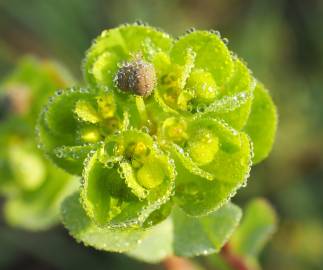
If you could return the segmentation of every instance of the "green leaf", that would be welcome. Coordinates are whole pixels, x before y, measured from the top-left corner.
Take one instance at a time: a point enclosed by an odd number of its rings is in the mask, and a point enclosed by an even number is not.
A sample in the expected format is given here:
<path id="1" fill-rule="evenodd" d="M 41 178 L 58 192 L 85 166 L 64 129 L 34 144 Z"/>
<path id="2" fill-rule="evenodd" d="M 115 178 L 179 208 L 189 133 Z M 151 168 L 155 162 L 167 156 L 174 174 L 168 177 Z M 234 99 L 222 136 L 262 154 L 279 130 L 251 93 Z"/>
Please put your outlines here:
<path id="1" fill-rule="evenodd" d="M 131 256 L 147 262 L 154 263 L 158 262 L 171 255 L 180 256 L 186 256 L 190 257 L 194 256 L 211 254 L 219 251 L 229 238 L 237 226 L 241 216 L 241 210 L 235 205 L 228 203 L 217 211 L 203 217 L 197 218 L 187 216 L 184 212 L 177 208 L 173 210 L 171 217 L 149 230 L 146 237 L 142 241 L 140 245 L 134 250 L 127 253 Z"/>
<path id="2" fill-rule="evenodd" d="M 172 43 L 172 39 L 166 34 L 148 26 L 138 25 L 123 25 L 117 28 L 103 31 L 101 35 L 94 42 L 92 46 L 88 51 L 83 66 L 84 76 L 88 83 L 92 85 L 102 85 L 114 88 L 114 78 L 119 67 L 118 65 L 125 61 L 131 60 L 131 57 L 140 56 L 147 60 L 151 60 L 156 53 L 161 52 L 167 52 L 170 50 Z"/>
<path id="3" fill-rule="evenodd" d="M 200 113 L 198 114 L 199 118 L 200 116 L 204 116 L 213 118 L 217 118 L 224 119 L 228 124 L 232 124 L 230 120 L 226 119 L 226 116 L 234 115 L 233 112 L 237 112 L 240 108 L 244 107 L 250 100 L 251 95 L 246 92 L 243 92 L 239 93 L 225 96 L 218 99 L 217 99 L 208 106 Z"/>
<path id="4" fill-rule="evenodd" d="M 73 162 L 71 161 L 79 162 L 80 160 L 84 161 L 87 156 L 89 152 L 97 149 L 97 147 L 101 144 L 84 144 L 86 145 L 74 146 L 66 146 L 56 147 L 53 151 L 57 158 L 61 159 L 65 159 L 65 161 L 63 162 L 69 161 Z"/>
<path id="5" fill-rule="evenodd" d="M 185 60 L 185 56 L 188 49 L 192 50 L 196 55 L 194 66 L 196 68 L 207 70 L 213 75 L 215 81 L 218 86 L 222 86 L 226 82 L 227 82 L 231 75 L 233 70 L 233 64 L 230 52 L 222 40 L 217 35 L 210 32 L 204 31 L 195 31 L 195 32 L 187 34 L 179 38 L 175 43 L 171 51 L 171 57 L 174 63 L 178 64 L 183 65 Z"/>
<path id="6" fill-rule="evenodd" d="M 241 212 L 240 208 L 230 203 L 228 203 L 219 209 L 206 216 L 200 217 L 199 218 L 187 216 L 184 212 L 179 209 L 175 209 L 172 216 L 174 224 L 174 250 L 176 255 L 181 256 L 189 256 L 189 257 L 201 255 L 206 255 L 211 253 L 218 252 L 227 241 L 238 225 L 241 217 Z"/>
<path id="7" fill-rule="evenodd" d="M 161 207 L 156 210 L 152 212 L 142 225 L 143 228 L 149 228 L 153 226 L 158 224 L 167 219 L 171 212 L 173 208 L 173 202 L 174 201 L 170 200 L 169 201 L 162 205 L 161 206 Z"/>
<path id="8" fill-rule="evenodd" d="M 121 164 L 120 162 L 120 167 L 122 170 L 122 172 L 124 175 L 126 182 L 127 185 L 138 198 L 142 199 L 146 198 L 148 194 L 147 189 L 146 189 L 137 182 L 136 176 L 134 171 L 130 163 L 126 162 L 122 162 Z"/>
<path id="9" fill-rule="evenodd" d="M 219 149 L 211 163 L 199 167 L 207 172 L 211 173 L 213 177 L 212 181 L 205 178 L 200 174 L 195 172 L 193 168 L 189 168 L 187 164 L 183 163 L 183 159 L 173 156 L 178 174 L 176 180 L 176 185 L 175 200 L 184 211 L 190 215 L 197 216 L 204 215 L 215 210 L 228 201 L 228 199 L 234 195 L 238 188 L 244 185 L 249 174 L 251 162 L 251 148 L 249 139 L 247 135 L 243 133 L 238 133 L 237 137 L 240 144 L 239 148 L 226 148 L 225 144 Z M 227 129 L 223 129 L 224 131 L 228 131 Z"/>
<path id="10" fill-rule="evenodd" d="M 261 83 L 258 82 L 254 92 L 254 98 L 251 110 L 250 116 L 244 130 L 250 137 L 253 143 L 254 151 L 253 163 L 255 164 L 261 162 L 265 158 L 266 158 L 271 150 L 273 145 L 277 127 L 277 113 L 276 108 L 268 92 Z"/>
<path id="11" fill-rule="evenodd" d="M 91 101 L 95 100 L 95 95 L 85 89 L 77 88 L 71 88 L 61 91 L 57 91 L 55 95 L 49 101 L 46 107 L 44 108 L 39 117 L 36 130 L 41 149 L 49 156 L 52 161 L 65 170 L 70 173 L 80 175 L 83 168 L 83 162 L 90 150 L 96 149 L 97 144 L 86 143 L 80 139 L 79 125 L 74 111 L 76 103 L 80 100 L 87 100 Z"/>
<path id="12" fill-rule="evenodd" d="M 148 263 L 157 263 L 161 261 L 167 257 L 173 255 L 173 248 L 172 244 L 174 235 L 173 234 L 173 224 L 171 219 L 167 219 L 159 224 L 155 226 L 148 232 L 146 237 L 139 241 L 138 247 L 134 249 L 127 253 L 129 256 Z"/>
<path id="13" fill-rule="evenodd" d="M 89 122 L 94 124 L 99 122 L 100 121 L 100 117 L 96 111 L 91 105 L 90 103 L 84 100 L 78 100 L 76 103 L 75 109 L 75 113 L 76 113 L 78 117 L 84 121 Z"/>
<path id="14" fill-rule="evenodd" d="M 247 92 L 249 94 L 253 93 L 253 90 L 255 86 L 254 78 L 252 76 L 251 72 L 248 68 L 246 63 L 242 60 L 236 57 L 234 59 L 234 68 L 232 76 L 228 82 L 225 85 L 221 93 L 222 96 L 227 95 L 239 93 L 243 92 Z"/>
<path id="15" fill-rule="evenodd" d="M 173 156 L 175 156 L 178 161 L 182 163 L 182 164 L 185 168 L 186 169 L 192 173 L 208 180 L 213 180 L 214 177 L 213 174 L 206 171 L 202 169 L 187 155 L 183 154 L 183 149 L 179 146 L 176 144 L 172 143 L 168 145 L 169 151 L 171 152 Z"/>
<path id="16" fill-rule="evenodd" d="M 82 199 L 82 203 L 87 213 L 97 225 L 103 226 L 109 222 L 109 223 L 115 224 L 112 220 L 120 214 L 120 213 L 127 214 L 124 218 L 124 226 L 126 221 L 132 224 L 136 222 L 138 208 L 143 208 L 144 203 L 134 196 L 128 188 L 125 182 L 116 169 L 106 167 L 99 161 L 98 152 L 95 152 L 86 162 L 83 177 L 84 181 L 81 195 Z"/>
<path id="17" fill-rule="evenodd" d="M 64 139 L 60 140 L 61 136 L 55 135 L 49 130 L 44 122 L 44 114 L 41 114 L 37 124 L 37 135 L 39 143 L 39 146 L 50 159 L 61 168 L 72 174 L 81 175 L 83 168 L 83 162 L 87 155 L 89 151 L 96 149 L 97 145 L 95 144 L 91 144 L 80 146 L 69 146 L 61 145 L 62 142 L 64 142 Z"/>
<path id="18" fill-rule="evenodd" d="M 43 113 L 45 123 L 50 131 L 55 135 L 63 137 L 64 141 L 60 143 L 61 145 L 64 143 L 67 145 L 72 145 L 76 144 L 76 140 L 77 134 L 75 133 L 77 125 L 77 120 L 74 114 L 74 109 L 76 105 L 79 100 L 89 100 L 94 97 L 93 93 L 89 93 L 89 89 L 75 88 L 72 88 L 61 91 L 57 91 L 53 97 L 49 99 L 49 101 Z M 64 136 L 61 135 L 64 134 Z"/>
<path id="19" fill-rule="evenodd" d="M 122 129 L 126 129 L 131 124 L 138 123 L 138 115 L 133 113 L 134 108 L 134 104 L 128 106 L 129 99 L 120 100 L 120 97 L 116 98 L 119 94 L 114 95 L 112 92 L 104 89 L 75 88 L 59 91 L 50 100 L 41 113 L 38 123 L 37 130 L 41 148 L 57 165 L 74 174 L 81 174 L 83 166 L 83 162 L 90 150 L 95 150 L 99 144 L 103 142 L 106 137 Z M 128 115 L 131 111 L 131 117 Z M 118 106 L 115 102 L 118 101 Z"/>
<path id="20" fill-rule="evenodd" d="M 72 236 L 85 244 L 101 250 L 116 252 L 124 252 L 133 249 L 138 244 L 140 239 L 142 239 L 144 235 L 144 231 L 139 229 L 110 229 L 97 227 L 86 214 L 80 203 L 80 198 L 79 193 L 75 193 L 65 199 L 61 207 L 62 222 L 69 231 Z"/>
<path id="21" fill-rule="evenodd" d="M 157 209 L 169 199 L 174 188 L 175 169 L 167 156 L 156 150 L 153 146 L 153 142 L 149 135 L 135 130 L 125 131 L 118 135 L 112 136 L 108 139 L 104 148 L 96 152 L 87 160 L 83 174 L 84 181 L 81 194 L 83 204 L 88 214 L 98 226 L 123 227 L 135 224 L 141 225 L 151 213 Z M 121 150 L 119 159 L 112 156 Z"/>
<path id="22" fill-rule="evenodd" d="M 232 127 L 240 131 L 245 125 L 247 121 L 250 114 L 253 98 L 253 94 L 255 83 L 250 71 L 248 69 L 246 65 L 240 60 L 236 59 L 234 63 L 234 72 L 231 78 L 225 86 L 221 93 L 222 99 L 226 99 L 228 97 L 233 96 L 236 103 L 228 104 L 227 108 L 230 108 L 230 110 L 224 111 L 216 110 L 214 114 L 214 117 L 222 119 L 228 123 Z M 213 106 L 216 108 L 219 106 Z"/>
<path id="23" fill-rule="evenodd" d="M 214 136 L 219 138 L 220 144 L 220 148 L 228 152 L 233 152 L 240 149 L 241 145 L 241 140 L 240 136 L 241 132 L 238 132 L 232 128 L 222 121 L 219 121 L 215 119 L 211 119 L 206 117 L 196 117 L 190 122 L 188 126 L 189 140 L 192 140 L 196 134 L 199 134 L 201 130 L 208 130 L 211 134 L 207 137 Z M 208 139 L 207 144 L 211 143 Z"/>
<path id="24" fill-rule="evenodd" d="M 257 256 L 260 251 L 264 246 L 265 244 L 275 231 L 277 227 L 277 217 L 275 212 L 271 205 L 264 199 L 259 198 L 251 201 L 246 207 L 244 216 L 241 224 L 238 229 L 234 234 L 230 241 L 230 245 L 235 252 L 240 255 L 247 257 L 253 257 Z"/>

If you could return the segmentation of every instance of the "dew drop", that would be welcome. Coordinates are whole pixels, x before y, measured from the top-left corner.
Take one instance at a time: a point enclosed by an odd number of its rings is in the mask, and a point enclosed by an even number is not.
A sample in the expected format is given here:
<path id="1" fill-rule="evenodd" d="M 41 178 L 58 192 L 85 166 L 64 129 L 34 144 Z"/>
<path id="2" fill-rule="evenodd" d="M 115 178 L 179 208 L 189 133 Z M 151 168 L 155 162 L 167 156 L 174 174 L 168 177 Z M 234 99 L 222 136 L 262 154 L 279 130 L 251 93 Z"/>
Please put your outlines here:
<path id="1" fill-rule="evenodd" d="M 192 27 L 187 30 L 186 31 L 187 34 L 191 33 L 197 30 L 195 29 L 197 28 Z"/>
<path id="2" fill-rule="evenodd" d="M 63 156 L 63 152 L 61 150 L 57 150 L 59 151 L 56 151 L 56 155 L 58 158 L 62 158 Z"/>
<path id="3" fill-rule="evenodd" d="M 140 20 L 136 20 L 135 23 L 135 25 L 142 26 L 146 25 L 145 24 L 144 22 Z"/>
<path id="4" fill-rule="evenodd" d="M 149 133 L 150 131 L 149 127 L 145 126 L 144 125 L 141 129 L 141 131 L 146 132 L 144 133 Z"/>
<path id="5" fill-rule="evenodd" d="M 217 30 L 211 30 L 210 32 L 216 35 L 220 38 L 221 38 L 221 35 L 219 31 Z"/>
<path id="6" fill-rule="evenodd" d="M 103 37 L 107 36 L 108 32 L 108 30 L 104 30 L 101 34 L 102 38 Z"/>
<path id="7" fill-rule="evenodd" d="M 114 163 L 110 161 L 106 164 L 106 167 L 110 169 L 114 167 Z"/>
<path id="8" fill-rule="evenodd" d="M 225 44 L 227 45 L 229 42 L 230 41 L 226 38 L 224 38 L 222 39 Z"/>

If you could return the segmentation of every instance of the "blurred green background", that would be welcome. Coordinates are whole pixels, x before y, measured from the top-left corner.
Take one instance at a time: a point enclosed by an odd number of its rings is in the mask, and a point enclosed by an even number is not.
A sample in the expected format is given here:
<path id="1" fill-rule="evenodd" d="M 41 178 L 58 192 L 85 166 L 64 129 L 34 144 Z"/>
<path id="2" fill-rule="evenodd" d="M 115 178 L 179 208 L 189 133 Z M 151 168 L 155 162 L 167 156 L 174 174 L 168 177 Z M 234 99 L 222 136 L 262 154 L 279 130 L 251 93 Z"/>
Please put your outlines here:
<path id="1" fill-rule="evenodd" d="M 104 29 L 114 27 L 121 23 L 132 22 L 139 19 L 164 30 L 176 36 L 185 32 L 188 28 L 209 29 L 219 30 L 223 37 L 229 38 L 229 48 L 246 60 L 254 74 L 269 88 L 278 107 L 280 121 L 275 146 L 269 158 L 253 169 L 248 186 L 239 192 L 233 201 L 242 206 L 250 199 L 256 196 L 263 196 L 271 202 L 279 215 L 279 229 L 261 255 L 260 261 L 264 269 L 289 270 L 306 270 L 323 269 L 323 82 L 323 0 L 164 0 L 29 0 L 0 0 L 0 80 L 8 74 L 20 57 L 29 54 L 56 59 L 66 65 L 77 78 L 81 78 L 80 65 L 85 51 L 90 45 L 92 40 Z M 164 269 L 161 265 L 152 266 L 140 263 L 125 256 L 99 252 L 76 243 L 61 226 L 46 232 L 34 234 L 12 229 L 1 220 L 0 229 L 0 269 L 103 269 Z M 199 258 L 207 269 L 213 269 L 204 258 Z"/>

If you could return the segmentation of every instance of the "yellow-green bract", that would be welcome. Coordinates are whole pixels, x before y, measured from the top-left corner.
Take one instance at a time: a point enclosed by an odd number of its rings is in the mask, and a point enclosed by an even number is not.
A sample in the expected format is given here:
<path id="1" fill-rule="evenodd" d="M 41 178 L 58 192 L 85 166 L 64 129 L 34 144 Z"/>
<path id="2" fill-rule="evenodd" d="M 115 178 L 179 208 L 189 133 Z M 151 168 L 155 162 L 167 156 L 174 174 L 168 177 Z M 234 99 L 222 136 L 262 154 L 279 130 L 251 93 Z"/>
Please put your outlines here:
<path id="1" fill-rule="evenodd" d="M 167 250 L 182 255 L 208 254 L 219 249 L 239 220 L 240 212 L 234 207 L 226 204 L 239 188 L 245 184 L 253 163 L 258 163 L 267 156 L 272 146 L 276 128 L 276 112 L 275 107 L 267 91 L 252 75 L 245 63 L 232 53 L 216 33 L 205 31 L 191 31 L 175 40 L 167 34 L 148 26 L 135 24 L 104 31 L 94 42 L 86 54 L 83 64 L 83 69 L 86 87 L 75 87 L 58 93 L 52 97 L 40 116 L 38 126 L 38 135 L 43 150 L 59 166 L 73 174 L 82 175 L 82 185 L 80 192 L 67 199 L 62 208 L 64 223 L 73 236 L 85 243 L 101 249 L 116 251 L 132 250 L 148 231 L 154 235 L 157 226 L 169 222 L 177 235 L 186 226 L 194 231 L 182 237 L 173 237 L 173 247 Z M 175 239 L 191 239 L 195 241 L 200 250 L 184 251 Z M 119 234 L 122 241 L 113 246 L 110 241 Z M 218 230 L 217 235 L 198 233 Z M 170 253 L 164 250 L 164 256 Z"/>

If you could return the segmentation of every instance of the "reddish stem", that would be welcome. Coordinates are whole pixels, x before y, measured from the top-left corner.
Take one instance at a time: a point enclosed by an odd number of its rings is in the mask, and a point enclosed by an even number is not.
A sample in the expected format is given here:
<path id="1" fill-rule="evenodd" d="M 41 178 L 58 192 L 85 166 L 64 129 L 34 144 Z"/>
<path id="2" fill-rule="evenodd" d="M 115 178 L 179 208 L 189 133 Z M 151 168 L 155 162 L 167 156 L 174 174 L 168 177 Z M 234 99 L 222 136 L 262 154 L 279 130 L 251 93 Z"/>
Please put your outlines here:
<path id="1" fill-rule="evenodd" d="M 234 254 L 228 244 L 226 244 L 222 249 L 220 253 L 220 255 L 225 262 L 234 270 L 251 270 L 246 264 L 244 260 L 241 256 Z M 197 268 L 191 261 L 185 258 L 178 257 L 174 256 L 170 256 L 164 260 L 162 264 L 166 270 L 196 270 Z"/>
<path id="2" fill-rule="evenodd" d="M 166 270 L 196 270 L 196 268 L 192 262 L 191 262 L 187 259 L 174 256 L 173 256 L 166 258 L 163 262 L 163 266 L 164 266 Z"/>
<path id="3" fill-rule="evenodd" d="M 239 256 L 233 253 L 228 244 L 226 244 L 222 249 L 220 253 L 221 257 L 225 260 L 232 269 L 237 270 L 251 270 L 246 264 L 242 257 Z"/>

